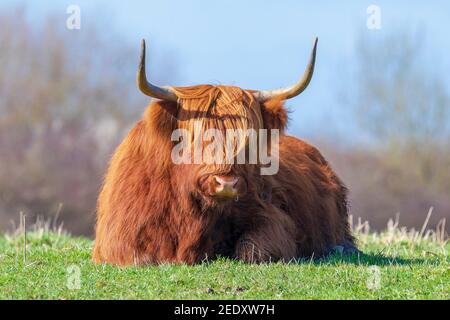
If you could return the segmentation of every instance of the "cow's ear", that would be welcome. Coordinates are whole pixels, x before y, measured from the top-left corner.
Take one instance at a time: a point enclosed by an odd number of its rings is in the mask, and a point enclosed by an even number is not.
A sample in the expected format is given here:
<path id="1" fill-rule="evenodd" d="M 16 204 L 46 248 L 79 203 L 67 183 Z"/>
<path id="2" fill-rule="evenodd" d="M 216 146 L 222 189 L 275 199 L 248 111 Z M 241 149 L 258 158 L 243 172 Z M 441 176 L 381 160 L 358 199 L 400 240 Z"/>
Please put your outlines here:
<path id="1" fill-rule="evenodd" d="M 177 123 L 177 113 L 178 107 L 176 102 L 164 101 L 156 100 L 151 103 L 147 108 L 144 117 L 154 130 L 155 129 L 157 134 L 161 134 L 163 136 L 170 136 L 172 132 L 176 127 Z"/>
<path id="2" fill-rule="evenodd" d="M 286 127 L 288 118 L 287 110 L 284 105 L 284 100 L 273 99 L 265 102 L 261 104 L 261 109 L 265 127 L 269 129 L 278 129 L 283 132 Z"/>
<path id="3" fill-rule="evenodd" d="M 175 119 L 177 118 L 178 110 L 178 103 L 170 101 L 157 101 L 156 104 L 164 111 L 169 115 Z"/>

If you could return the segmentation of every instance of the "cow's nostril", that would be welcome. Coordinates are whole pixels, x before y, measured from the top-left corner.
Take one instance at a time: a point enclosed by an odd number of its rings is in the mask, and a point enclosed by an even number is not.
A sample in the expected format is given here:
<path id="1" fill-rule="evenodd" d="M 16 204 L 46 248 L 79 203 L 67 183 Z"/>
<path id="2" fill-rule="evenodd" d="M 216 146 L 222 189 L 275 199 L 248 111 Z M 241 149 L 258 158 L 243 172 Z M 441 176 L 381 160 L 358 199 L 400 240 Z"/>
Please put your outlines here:
<path id="1" fill-rule="evenodd" d="M 216 176 L 215 175 L 214 180 L 216 184 L 217 185 L 222 185 L 222 181 Z"/>

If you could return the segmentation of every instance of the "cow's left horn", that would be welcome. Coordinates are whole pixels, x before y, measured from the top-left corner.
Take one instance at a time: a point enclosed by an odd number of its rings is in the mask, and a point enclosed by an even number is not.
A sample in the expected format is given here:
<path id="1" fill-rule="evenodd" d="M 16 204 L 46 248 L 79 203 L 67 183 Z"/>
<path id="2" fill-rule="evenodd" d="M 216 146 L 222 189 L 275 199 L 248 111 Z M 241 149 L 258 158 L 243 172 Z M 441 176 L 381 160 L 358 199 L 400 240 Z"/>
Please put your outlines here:
<path id="1" fill-rule="evenodd" d="M 151 97 L 163 100 L 173 101 L 177 102 L 177 96 L 171 87 L 159 87 L 154 85 L 147 81 L 145 67 L 145 62 L 146 50 L 145 41 L 146 40 L 142 39 L 141 46 L 141 54 L 139 67 L 138 69 L 136 81 L 139 88 L 143 93 Z"/>
<path id="2" fill-rule="evenodd" d="M 298 82 L 293 85 L 286 88 L 282 88 L 274 90 L 264 91 L 258 91 L 254 92 L 254 96 L 258 101 L 262 102 L 266 101 L 270 99 L 277 99 L 284 100 L 292 98 L 298 95 L 305 90 L 309 83 L 313 75 L 316 55 L 316 51 L 318 39 L 317 36 L 314 41 L 313 47 L 308 65 L 302 77 Z"/>

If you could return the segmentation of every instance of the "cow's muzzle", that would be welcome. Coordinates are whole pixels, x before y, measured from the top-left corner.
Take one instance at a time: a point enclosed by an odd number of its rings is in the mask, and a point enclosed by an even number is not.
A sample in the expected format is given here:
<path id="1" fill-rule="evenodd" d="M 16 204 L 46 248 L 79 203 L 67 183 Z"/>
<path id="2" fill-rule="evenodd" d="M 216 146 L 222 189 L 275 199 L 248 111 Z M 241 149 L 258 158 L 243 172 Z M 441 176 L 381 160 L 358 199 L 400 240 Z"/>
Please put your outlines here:
<path id="1" fill-rule="evenodd" d="M 233 200 L 237 201 L 246 191 L 246 185 L 244 179 L 237 176 L 231 175 L 211 175 L 207 178 L 206 185 L 206 193 L 210 196 L 219 201 L 235 199 Z"/>

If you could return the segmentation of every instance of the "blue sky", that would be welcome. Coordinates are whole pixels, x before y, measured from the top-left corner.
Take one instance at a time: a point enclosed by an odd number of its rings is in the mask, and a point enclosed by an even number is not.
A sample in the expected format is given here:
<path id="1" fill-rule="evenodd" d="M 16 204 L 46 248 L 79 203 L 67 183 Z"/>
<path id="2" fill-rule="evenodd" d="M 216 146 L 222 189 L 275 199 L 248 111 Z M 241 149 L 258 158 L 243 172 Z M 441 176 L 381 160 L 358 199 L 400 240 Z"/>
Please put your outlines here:
<path id="1" fill-rule="evenodd" d="M 163 48 L 173 53 L 178 67 L 178 76 L 172 85 L 188 85 L 204 83 L 221 83 L 256 89 L 269 89 L 291 84 L 302 74 L 315 36 L 319 36 L 319 42 L 315 76 L 307 91 L 287 104 L 292 109 L 290 131 L 295 134 L 307 137 L 336 134 L 334 126 L 322 125 L 330 121 L 352 121 L 351 117 L 337 97 L 338 86 L 343 84 L 339 76 L 354 53 L 356 37 L 382 37 L 400 30 L 425 30 L 427 37 L 427 51 L 430 55 L 429 63 L 439 61 L 439 68 L 449 70 L 450 64 L 448 56 L 450 49 L 450 1 L 323 1 L 275 0 L 261 1 L 251 0 L 203 1 L 199 0 L 101 1 L 86 0 L 54 1 L 47 0 L 33 1 L 3 0 L 0 8 L 24 3 L 32 20 L 44 19 L 48 13 L 66 15 L 67 5 L 74 4 L 80 5 L 82 24 L 90 23 L 91 19 L 108 20 L 119 33 L 131 44 L 135 44 L 137 57 L 141 37 L 148 40 L 148 56 L 154 54 Z M 371 3 L 381 8 L 381 30 L 369 30 L 366 26 L 367 15 L 366 10 Z M 343 132 L 348 136 L 355 132 Z"/>

